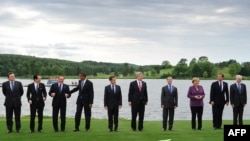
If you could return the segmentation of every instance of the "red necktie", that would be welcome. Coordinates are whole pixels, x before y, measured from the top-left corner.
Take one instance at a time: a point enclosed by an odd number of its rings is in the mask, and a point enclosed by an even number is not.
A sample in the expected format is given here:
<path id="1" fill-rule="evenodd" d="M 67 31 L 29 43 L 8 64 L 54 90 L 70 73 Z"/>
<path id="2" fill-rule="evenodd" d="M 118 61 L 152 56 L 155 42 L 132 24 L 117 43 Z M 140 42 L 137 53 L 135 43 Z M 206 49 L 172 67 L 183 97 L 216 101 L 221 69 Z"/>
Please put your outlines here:
<path id="1" fill-rule="evenodd" d="M 141 92 L 142 89 L 142 85 L 140 80 L 139 82 L 139 89 Z"/>

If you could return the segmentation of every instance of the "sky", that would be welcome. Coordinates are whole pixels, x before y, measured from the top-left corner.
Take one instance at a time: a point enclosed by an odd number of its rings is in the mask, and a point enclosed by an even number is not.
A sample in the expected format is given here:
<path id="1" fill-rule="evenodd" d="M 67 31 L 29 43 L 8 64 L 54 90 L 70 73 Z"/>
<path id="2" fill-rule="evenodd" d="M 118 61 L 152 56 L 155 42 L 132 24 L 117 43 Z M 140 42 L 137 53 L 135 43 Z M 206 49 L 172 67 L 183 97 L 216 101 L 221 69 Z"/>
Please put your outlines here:
<path id="1" fill-rule="evenodd" d="M 250 41 L 250 0 L 1 0 L 0 7 L 0 54 L 14 54 L 27 55 L 45 58 L 54 58 L 79 62 L 89 60 L 100 62 L 127 63 L 142 65 L 159 65 L 166 60 L 175 66 L 183 57 L 190 62 L 193 58 L 197 59 L 202 56 L 206 56 L 210 62 L 215 63 L 226 61 L 233 59 L 240 63 L 250 61 L 249 57 Z"/>

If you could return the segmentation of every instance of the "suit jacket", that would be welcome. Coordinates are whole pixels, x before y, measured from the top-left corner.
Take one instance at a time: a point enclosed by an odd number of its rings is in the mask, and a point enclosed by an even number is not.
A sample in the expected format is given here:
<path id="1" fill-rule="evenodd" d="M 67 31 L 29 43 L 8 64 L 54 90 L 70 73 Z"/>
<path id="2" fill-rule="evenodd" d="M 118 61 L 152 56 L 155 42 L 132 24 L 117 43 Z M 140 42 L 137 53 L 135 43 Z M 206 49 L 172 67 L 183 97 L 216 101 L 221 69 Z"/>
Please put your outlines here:
<path id="1" fill-rule="evenodd" d="M 64 106 L 66 107 L 66 103 L 67 103 L 65 95 L 67 92 L 68 96 L 69 94 L 68 99 L 71 95 L 70 90 L 68 85 L 64 84 L 63 84 L 61 92 L 60 91 L 58 84 L 59 85 L 58 83 L 54 83 L 54 85 L 53 83 L 50 89 L 49 94 L 51 97 L 52 95 L 50 94 L 55 93 L 57 94 L 53 97 L 52 106 L 55 107 L 53 106 L 57 107 Z"/>
<path id="2" fill-rule="evenodd" d="M 14 107 L 18 107 L 22 105 L 21 100 L 21 96 L 22 96 L 24 92 L 23 88 L 22 83 L 18 81 L 14 81 L 14 86 L 13 91 L 11 90 L 10 83 L 11 82 L 7 81 L 2 84 L 2 91 L 5 97 L 5 100 L 4 105 L 7 107 L 13 106 L 11 105 L 14 104 Z"/>
<path id="3" fill-rule="evenodd" d="M 37 103 L 42 106 L 46 105 L 44 103 L 43 97 L 45 97 L 46 99 L 47 95 L 47 94 L 45 86 L 43 83 L 39 83 L 38 93 L 36 90 L 35 85 L 36 84 L 32 83 L 28 85 L 27 92 L 27 96 L 26 94 L 28 101 L 31 100 L 32 100 L 32 105 Z"/>
<path id="4" fill-rule="evenodd" d="M 171 93 L 168 89 L 168 85 L 167 85 L 163 87 L 162 86 L 161 99 L 161 105 L 164 105 L 164 108 L 174 108 L 175 105 L 177 108 L 178 104 L 178 92 L 176 87 L 174 86 L 172 86 L 172 91 Z"/>
<path id="5" fill-rule="evenodd" d="M 229 102 L 229 96 L 228 83 L 223 81 L 222 80 L 223 84 L 223 88 L 222 91 L 219 85 L 219 83 L 220 82 L 216 81 L 211 84 L 210 95 L 210 102 L 208 103 L 211 103 L 211 101 L 214 101 L 214 104 L 217 105 L 223 105 L 227 102 Z"/>
<path id="6" fill-rule="evenodd" d="M 112 108 L 117 107 L 118 109 L 119 105 L 122 105 L 122 96 L 121 89 L 119 85 L 115 85 L 115 94 L 113 91 L 111 87 L 111 85 L 107 85 L 105 88 L 104 93 L 104 106 L 108 106 L 108 108 Z"/>
<path id="7" fill-rule="evenodd" d="M 247 104 L 247 96 L 246 85 L 242 83 L 241 84 L 241 94 L 239 93 L 236 83 L 234 85 L 233 83 L 230 87 L 230 101 L 231 105 L 234 104 L 235 106 L 239 106 L 240 104 L 244 105 Z"/>
<path id="8" fill-rule="evenodd" d="M 140 92 L 138 85 L 137 80 L 131 82 L 129 87 L 128 102 L 131 102 L 132 104 L 132 105 L 141 103 L 141 102 L 145 104 L 146 103 L 148 102 L 148 98 L 147 87 L 146 82 L 142 81 L 142 89 Z"/>
<path id="9" fill-rule="evenodd" d="M 79 92 L 76 104 L 81 104 L 86 105 L 93 104 L 94 95 L 93 84 L 90 80 L 87 79 L 84 84 L 83 89 L 81 89 L 81 80 L 79 80 L 78 86 L 77 86 L 69 92 L 73 93 L 77 91 L 78 89 L 79 91 Z"/>

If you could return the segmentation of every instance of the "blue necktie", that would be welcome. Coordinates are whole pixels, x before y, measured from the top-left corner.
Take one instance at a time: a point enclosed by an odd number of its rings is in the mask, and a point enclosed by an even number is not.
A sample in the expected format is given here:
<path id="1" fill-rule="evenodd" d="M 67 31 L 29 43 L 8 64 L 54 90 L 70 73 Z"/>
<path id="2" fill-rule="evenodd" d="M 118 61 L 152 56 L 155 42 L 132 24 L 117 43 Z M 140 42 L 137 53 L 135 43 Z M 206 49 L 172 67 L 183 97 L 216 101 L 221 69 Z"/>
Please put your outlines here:
<path id="1" fill-rule="evenodd" d="M 168 89 L 169 87 L 169 92 L 172 93 L 172 89 L 170 84 L 169 86 Z"/>
<path id="2" fill-rule="evenodd" d="M 11 89 L 13 92 L 14 88 L 14 83 L 15 82 L 11 81 Z"/>
<path id="3" fill-rule="evenodd" d="M 239 84 L 238 83 L 238 87 L 237 87 L 240 94 L 241 94 L 241 85 Z"/>

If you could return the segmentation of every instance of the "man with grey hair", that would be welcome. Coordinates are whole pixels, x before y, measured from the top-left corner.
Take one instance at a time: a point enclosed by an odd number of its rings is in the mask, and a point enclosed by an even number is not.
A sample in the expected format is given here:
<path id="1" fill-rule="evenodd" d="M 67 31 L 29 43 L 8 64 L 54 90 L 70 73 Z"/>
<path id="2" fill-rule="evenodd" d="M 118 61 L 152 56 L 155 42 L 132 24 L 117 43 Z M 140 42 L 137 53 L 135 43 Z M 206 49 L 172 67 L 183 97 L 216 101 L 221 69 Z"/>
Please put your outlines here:
<path id="1" fill-rule="evenodd" d="M 232 84 L 230 87 L 230 102 L 233 109 L 233 124 L 235 125 L 240 124 L 238 125 L 243 125 L 243 114 L 244 108 L 247 103 L 247 94 L 246 85 L 240 82 L 242 81 L 242 75 L 236 75 L 236 83 Z"/>
<path id="2" fill-rule="evenodd" d="M 143 77 L 143 73 L 142 72 L 138 72 L 137 74 L 136 72 L 136 78 L 137 80 L 131 82 L 129 88 L 128 98 L 129 106 L 131 106 L 132 119 L 131 122 L 131 127 L 133 131 L 136 131 L 136 122 L 137 114 L 139 114 L 138 130 L 141 131 L 143 130 L 143 124 L 145 108 L 145 104 L 146 106 L 148 101 L 147 87 L 146 82 L 142 81 Z"/>

